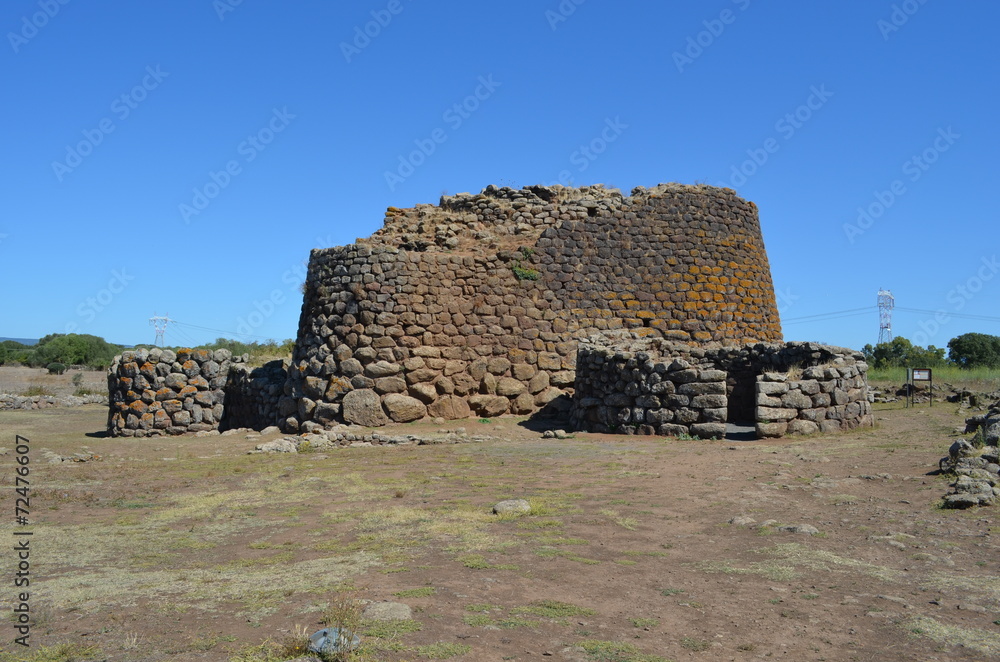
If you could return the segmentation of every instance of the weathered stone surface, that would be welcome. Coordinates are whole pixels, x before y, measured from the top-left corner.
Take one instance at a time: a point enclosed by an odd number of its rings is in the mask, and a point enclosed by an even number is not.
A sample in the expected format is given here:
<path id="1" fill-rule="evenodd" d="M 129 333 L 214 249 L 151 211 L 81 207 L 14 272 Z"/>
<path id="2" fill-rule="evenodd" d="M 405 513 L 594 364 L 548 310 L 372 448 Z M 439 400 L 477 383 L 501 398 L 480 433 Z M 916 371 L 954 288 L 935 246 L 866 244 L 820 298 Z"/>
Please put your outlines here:
<path id="1" fill-rule="evenodd" d="M 526 391 L 526 386 L 519 380 L 509 377 L 503 377 L 496 383 L 496 394 L 508 397 L 515 397 Z"/>
<path id="2" fill-rule="evenodd" d="M 364 373 L 366 376 L 374 379 L 396 375 L 402 371 L 402 367 L 396 364 L 388 362 L 383 360 L 371 363 L 364 367 Z"/>
<path id="3" fill-rule="evenodd" d="M 349 392 L 344 396 L 341 409 L 344 420 L 351 423 L 368 427 L 377 427 L 386 425 L 390 420 L 382 409 L 380 396 L 373 390 L 365 389 L 359 389 Z"/>
<path id="4" fill-rule="evenodd" d="M 380 394 L 401 393 L 407 390 L 406 380 L 398 376 L 391 376 L 378 378 L 374 380 L 374 390 Z"/>
<path id="5" fill-rule="evenodd" d="M 492 508 L 492 513 L 499 515 L 509 515 L 524 514 L 530 512 L 531 508 L 530 503 L 524 499 L 509 499 L 496 503 Z"/>
<path id="6" fill-rule="evenodd" d="M 479 394 L 468 397 L 468 404 L 476 414 L 482 417 L 492 417 L 501 415 L 507 412 L 511 403 L 506 397 L 484 394 Z"/>
<path id="7" fill-rule="evenodd" d="M 428 413 L 433 417 L 440 417 L 447 420 L 452 420 L 464 418 L 468 418 L 471 414 L 471 409 L 466 400 L 460 397 L 452 395 L 447 395 L 441 397 L 428 406 Z"/>
<path id="8" fill-rule="evenodd" d="M 427 409 L 424 403 L 413 397 L 396 393 L 392 393 L 384 397 L 382 402 L 390 418 L 396 422 L 407 422 L 423 418 L 427 413 Z"/>

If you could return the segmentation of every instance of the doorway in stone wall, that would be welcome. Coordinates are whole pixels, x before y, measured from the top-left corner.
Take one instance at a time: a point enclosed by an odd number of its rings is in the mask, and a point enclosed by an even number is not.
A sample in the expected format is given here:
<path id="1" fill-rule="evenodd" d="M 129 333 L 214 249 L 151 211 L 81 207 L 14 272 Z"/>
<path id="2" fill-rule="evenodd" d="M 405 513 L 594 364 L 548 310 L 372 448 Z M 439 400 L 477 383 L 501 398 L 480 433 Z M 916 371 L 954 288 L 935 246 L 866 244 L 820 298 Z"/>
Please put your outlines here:
<path id="1" fill-rule="evenodd" d="M 748 366 L 730 366 L 727 377 L 727 396 L 728 400 L 727 423 L 727 432 L 726 439 L 734 441 L 756 441 L 755 396 L 756 372 Z"/>

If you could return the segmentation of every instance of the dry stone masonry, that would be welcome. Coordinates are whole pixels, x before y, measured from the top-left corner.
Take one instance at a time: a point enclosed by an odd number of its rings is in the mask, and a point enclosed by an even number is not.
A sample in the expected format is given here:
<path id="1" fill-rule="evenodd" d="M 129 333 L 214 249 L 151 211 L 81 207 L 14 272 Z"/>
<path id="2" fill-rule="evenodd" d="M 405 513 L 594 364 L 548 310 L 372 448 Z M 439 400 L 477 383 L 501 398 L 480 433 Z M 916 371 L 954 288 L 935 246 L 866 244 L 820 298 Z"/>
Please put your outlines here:
<path id="1" fill-rule="evenodd" d="M 847 428 L 871 422 L 864 362 L 857 352 L 809 343 L 784 343 L 756 206 L 728 189 L 663 183 L 653 188 L 635 187 L 630 196 L 599 186 L 577 188 L 530 186 L 519 190 L 489 186 L 480 193 L 441 197 L 439 204 L 387 210 L 383 229 L 355 244 L 312 251 L 292 362 L 251 370 L 227 352 L 140 350 L 119 356 L 109 374 L 109 431 L 114 435 L 139 437 L 204 430 L 277 425 L 287 433 L 316 434 L 347 424 L 371 428 L 429 418 L 454 419 L 516 415 L 569 415 L 579 429 L 722 438 L 729 422 L 751 422 L 759 437 Z"/>
<path id="2" fill-rule="evenodd" d="M 388 210 L 384 228 L 366 241 L 312 252 L 293 363 L 279 409 L 285 431 L 313 431 L 340 421 L 375 426 L 432 416 L 448 419 L 567 411 L 574 384 L 578 341 L 599 330 L 646 329 L 668 339 L 690 343 L 774 341 L 782 337 L 756 207 L 728 189 L 671 184 L 635 189 L 630 197 L 604 187 L 527 187 L 520 190 L 489 187 L 479 194 L 444 197 L 439 204 Z"/>
<path id="3" fill-rule="evenodd" d="M 182 349 L 177 352 L 155 348 L 124 352 L 115 359 L 108 372 L 109 406 L 108 430 L 112 436 L 141 437 L 179 434 L 217 429 L 224 413 L 225 391 L 231 365 L 246 362 L 246 356 L 233 357 L 229 350 L 198 350 Z"/>
<path id="4" fill-rule="evenodd" d="M 618 431 L 633 434 L 687 435 L 704 438 L 725 438 L 728 423 L 754 424 L 757 438 L 832 431 L 873 424 L 863 355 L 848 349 L 802 342 L 695 346 L 642 336 L 634 331 L 599 334 L 580 344 L 571 417 L 576 428 L 602 432 Z"/>

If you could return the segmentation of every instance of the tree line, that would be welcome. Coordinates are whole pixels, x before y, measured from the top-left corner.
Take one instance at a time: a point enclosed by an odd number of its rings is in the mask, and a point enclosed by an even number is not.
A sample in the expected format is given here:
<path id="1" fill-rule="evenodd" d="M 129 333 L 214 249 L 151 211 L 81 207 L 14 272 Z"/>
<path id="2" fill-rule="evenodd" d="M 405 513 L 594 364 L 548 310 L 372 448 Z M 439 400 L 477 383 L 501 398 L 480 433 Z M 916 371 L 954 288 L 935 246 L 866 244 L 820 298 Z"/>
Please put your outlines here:
<path id="1" fill-rule="evenodd" d="M 40 339 L 36 345 L 28 345 L 12 340 L 0 341 L 0 365 L 24 365 L 32 367 L 50 367 L 51 372 L 61 372 L 67 366 L 76 365 L 96 369 L 107 369 L 116 355 L 132 347 L 110 343 L 101 337 L 85 334 L 49 334 Z M 274 341 L 245 343 L 232 339 L 218 338 L 213 342 L 204 344 L 192 349 L 230 349 L 235 355 L 248 354 L 252 356 L 277 356 L 290 354 L 294 341 L 286 340 L 280 343 Z M 140 345 L 133 348 L 152 348 L 154 345 Z"/>
<path id="2" fill-rule="evenodd" d="M 930 345 L 926 348 L 913 344 L 903 336 L 896 337 L 890 342 L 875 345 L 867 344 L 862 350 L 868 363 L 875 369 L 898 367 L 934 368 L 950 365 L 968 369 L 984 367 L 989 368 L 1000 368 L 1000 336 L 977 333 L 967 333 L 951 339 L 947 344 L 947 358 L 946 349 Z"/>

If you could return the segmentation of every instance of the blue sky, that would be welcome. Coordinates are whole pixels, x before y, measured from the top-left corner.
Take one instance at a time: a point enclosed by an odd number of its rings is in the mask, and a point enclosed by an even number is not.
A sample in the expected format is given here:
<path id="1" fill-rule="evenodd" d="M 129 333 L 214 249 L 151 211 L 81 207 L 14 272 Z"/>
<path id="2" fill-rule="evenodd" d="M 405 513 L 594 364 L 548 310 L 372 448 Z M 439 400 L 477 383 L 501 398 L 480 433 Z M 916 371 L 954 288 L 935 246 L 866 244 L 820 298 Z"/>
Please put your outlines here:
<path id="1" fill-rule="evenodd" d="M 35 337 L 54 332 L 92 333 L 120 343 L 152 342 L 151 315 L 171 315 L 167 344 L 195 344 L 226 335 L 246 340 L 295 337 L 309 249 L 352 242 L 381 228 L 385 207 L 437 202 L 441 193 L 476 192 L 489 184 L 602 183 L 624 189 L 670 181 L 727 185 L 758 204 L 786 337 L 857 347 L 878 340 L 877 290 L 887 287 L 896 297 L 893 331 L 926 346 L 971 331 L 1000 334 L 996 191 L 998 140 L 997 2 L 930 0 L 813 2 L 729 0 L 676 3 L 582 0 L 489 3 L 368 0 L 347 3 L 246 0 L 175 0 L 169 3 L 65 0 L 9 0 L 0 5 L 3 157 L 0 226 L 0 336 Z"/>

